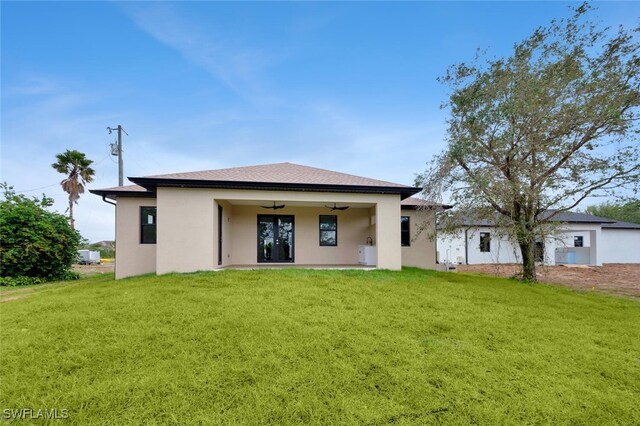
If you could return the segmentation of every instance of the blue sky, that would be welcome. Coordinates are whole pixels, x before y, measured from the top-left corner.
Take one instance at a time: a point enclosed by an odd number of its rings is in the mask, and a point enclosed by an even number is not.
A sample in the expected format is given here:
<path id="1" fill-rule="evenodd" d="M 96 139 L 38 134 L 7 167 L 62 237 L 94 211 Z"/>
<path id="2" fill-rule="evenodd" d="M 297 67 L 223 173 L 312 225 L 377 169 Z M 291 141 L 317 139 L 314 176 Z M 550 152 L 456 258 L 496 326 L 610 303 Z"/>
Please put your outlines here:
<path id="1" fill-rule="evenodd" d="M 115 140 L 105 129 L 121 123 L 130 135 L 124 139 L 125 177 L 288 161 L 411 185 L 430 157 L 444 148 L 446 111 L 439 109 L 448 92 L 436 80 L 452 64 L 471 60 L 479 47 L 498 57 L 510 54 L 512 45 L 555 17 L 569 16 L 568 2 L 278 3 L 147 2 L 1 2 L 1 157 L 2 179 L 30 196 L 44 192 L 55 198 L 58 211 L 66 209 L 66 196 L 57 184 L 63 178 L 50 167 L 56 153 L 76 148 L 95 161 L 96 177 L 89 189 L 117 185 L 117 166 L 107 147 Z M 114 238 L 114 209 L 89 193 L 82 197 L 76 210 L 78 230 L 91 241 Z M 598 18 L 606 25 L 631 27 L 638 24 L 640 3 L 630 2 L 595 3 Z"/>

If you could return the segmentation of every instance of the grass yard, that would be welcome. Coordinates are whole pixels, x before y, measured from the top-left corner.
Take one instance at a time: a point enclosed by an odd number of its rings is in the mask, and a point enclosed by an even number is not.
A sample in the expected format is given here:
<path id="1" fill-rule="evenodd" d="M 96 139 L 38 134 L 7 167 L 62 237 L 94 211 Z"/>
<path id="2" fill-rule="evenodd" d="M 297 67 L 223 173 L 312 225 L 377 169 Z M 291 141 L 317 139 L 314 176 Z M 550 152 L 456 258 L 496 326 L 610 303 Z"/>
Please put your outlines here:
<path id="1" fill-rule="evenodd" d="M 69 421 L 79 424 L 392 424 L 467 423 L 490 424 L 640 424 L 640 303 L 633 300 L 542 285 L 526 285 L 505 279 L 407 269 L 401 272 L 374 271 L 263 270 L 138 277 L 115 282 L 111 275 L 93 276 L 77 282 L 37 287 L 23 293 L 2 289 L 6 302 L 0 305 L 0 408 L 69 409 Z"/>

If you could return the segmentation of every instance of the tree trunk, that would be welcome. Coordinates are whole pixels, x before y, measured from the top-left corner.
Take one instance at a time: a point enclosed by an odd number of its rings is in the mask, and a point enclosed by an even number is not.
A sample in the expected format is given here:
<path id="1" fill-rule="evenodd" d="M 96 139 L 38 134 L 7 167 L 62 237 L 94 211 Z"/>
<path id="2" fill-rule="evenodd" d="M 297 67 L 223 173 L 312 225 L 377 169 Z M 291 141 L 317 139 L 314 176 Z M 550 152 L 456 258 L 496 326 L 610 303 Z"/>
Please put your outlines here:
<path id="1" fill-rule="evenodd" d="M 70 222 L 70 227 L 71 225 L 72 230 L 75 230 L 75 225 L 73 215 L 73 201 L 70 200 L 69 203 Z"/>
<path id="2" fill-rule="evenodd" d="M 528 239 L 524 239 L 518 242 L 520 247 L 522 258 L 522 277 L 524 281 L 533 282 L 537 280 L 536 274 L 535 255 L 535 242 Z"/>

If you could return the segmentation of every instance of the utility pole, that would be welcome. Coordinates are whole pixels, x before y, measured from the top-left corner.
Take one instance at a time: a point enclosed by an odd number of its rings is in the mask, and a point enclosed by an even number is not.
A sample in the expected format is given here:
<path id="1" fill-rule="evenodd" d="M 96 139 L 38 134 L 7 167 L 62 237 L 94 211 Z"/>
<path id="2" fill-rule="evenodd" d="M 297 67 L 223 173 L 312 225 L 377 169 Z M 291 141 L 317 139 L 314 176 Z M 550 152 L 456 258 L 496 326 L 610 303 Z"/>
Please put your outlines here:
<path id="1" fill-rule="evenodd" d="M 123 170 L 122 147 L 122 131 L 128 136 L 128 134 L 121 125 L 118 125 L 117 128 L 107 127 L 107 129 L 110 135 L 115 129 L 117 132 L 117 143 L 114 148 L 114 144 L 111 145 L 112 149 L 112 155 L 118 155 L 118 186 L 123 186 Z"/>

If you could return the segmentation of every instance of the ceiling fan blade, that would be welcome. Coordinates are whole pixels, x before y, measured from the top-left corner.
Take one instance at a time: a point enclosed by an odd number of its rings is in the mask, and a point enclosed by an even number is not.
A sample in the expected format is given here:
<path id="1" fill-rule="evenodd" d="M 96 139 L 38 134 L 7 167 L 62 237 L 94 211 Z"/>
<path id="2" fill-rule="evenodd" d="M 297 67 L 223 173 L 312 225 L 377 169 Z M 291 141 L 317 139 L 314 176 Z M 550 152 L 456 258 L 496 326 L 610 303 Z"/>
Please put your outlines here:
<path id="1" fill-rule="evenodd" d="M 283 208 L 285 207 L 284 203 L 283 205 L 276 205 L 275 201 L 274 201 L 272 206 L 260 206 L 263 208 L 268 209 L 272 209 L 274 210 Z"/>
<path id="2" fill-rule="evenodd" d="M 338 210 L 342 211 L 348 209 L 349 207 L 350 206 L 338 207 L 336 203 L 334 203 L 334 206 L 330 206 L 326 205 L 324 206 L 332 211 Z"/>

